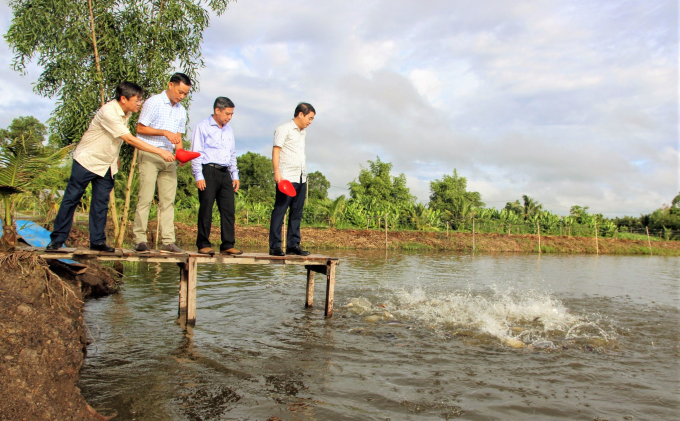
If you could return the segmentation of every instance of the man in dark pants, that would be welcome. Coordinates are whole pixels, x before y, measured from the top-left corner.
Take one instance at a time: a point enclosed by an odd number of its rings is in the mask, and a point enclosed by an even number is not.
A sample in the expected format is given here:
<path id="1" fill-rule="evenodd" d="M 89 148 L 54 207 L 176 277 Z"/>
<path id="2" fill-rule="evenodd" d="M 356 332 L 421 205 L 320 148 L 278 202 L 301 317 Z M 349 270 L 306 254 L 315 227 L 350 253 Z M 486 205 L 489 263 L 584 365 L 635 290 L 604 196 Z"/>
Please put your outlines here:
<path id="1" fill-rule="evenodd" d="M 68 238 L 72 224 L 74 213 L 88 184 L 92 183 L 92 193 L 89 218 L 90 240 L 90 250 L 113 252 L 114 248 L 107 245 L 105 231 L 109 199 L 109 195 L 114 186 L 114 176 L 118 170 L 119 149 L 123 141 L 141 150 L 157 154 L 167 162 L 171 162 L 175 159 L 173 154 L 145 143 L 131 134 L 127 124 L 132 113 L 138 111 L 142 102 L 143 90 L 139 85 L 129 82 L 121 82 L 116 89 L 115 98 L 99 109 L 75 150 L 73 157 L 72 172 L 61 203 L 47 249 L 51 251 L 60 249 Z"/>
<path id="2" fill-rule="evenodd" d="M 212 224 L 212 211 L 216 200 L 221 220 L 221 237 L 220 254 L 227 255 L 238 255 L 243 253 L 234 247 L 235 241 L 235 216 L 234 193 L 238 191 L 240 183 L 238 175 L 234 134 L 229 123 L 233 116 L 235 105 L 231 100 L 225 97 L 219 97 L 214 101 L 213 115 L 203 120 L 196 125 L 192 141 L 192 151 L 202 154 L 192 161 L 192 171 L 196 180 L 196 185 L 199 191 L 199 206 L 197 237 L 196 245 L 200 254 L 214 254 L 209 238 Z"/>
<path id="3" fill-rule="evenodd" d="M 276 256 L 285 256 L 286 253 L 305 256 L 311 254 L 299 246 L 301 240 L 300 229 L 307 186 L 306 157 L 305 152 L 306 128 L 313 122 L 315 115 L 315 109 L 311 104 L 301 103 L 296 106 L 293 120 L 280 126 L 275 130 L 272 157 L 275 181 L 277 185 L 283 180 L 290 180 L 296 191 L 296 195 L 292 197 L 286 195 L 277 188 L 275 202 L 271 217 L 269 240 L 269 254 Z M 281 231 L 286 212 L 290 207 L 286 249 L 285 254 L 281 248 Z"/>

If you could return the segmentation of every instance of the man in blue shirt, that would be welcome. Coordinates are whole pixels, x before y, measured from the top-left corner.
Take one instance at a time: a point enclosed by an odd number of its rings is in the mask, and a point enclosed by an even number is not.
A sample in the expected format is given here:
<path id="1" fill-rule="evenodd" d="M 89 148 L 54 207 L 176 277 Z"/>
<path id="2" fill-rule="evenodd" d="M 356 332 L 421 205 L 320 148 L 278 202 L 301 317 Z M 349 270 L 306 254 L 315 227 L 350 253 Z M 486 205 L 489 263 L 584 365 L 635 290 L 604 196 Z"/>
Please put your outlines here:
<path id="1" fill-rule="evenodd" d="M 198 123 L 195 128 L 192 140 L 192 151 L 199 152 L 200 156 L 192 161 L 192 169 L 199 192 L 199 206 L 197 237 L 196 245 L 200 254 L 214 254 L 209 238 L 212 224 L 212 212 L 215 200 L 219 209 L 221 222 L 221 237 L 220 254 L 227 255 L 239 255 L 243 252 L 235 248 L 235 231 L 234 227 L 235 217 L 234 193 L 238 191 L 240 184 L 238 174 L 234 136 L 232 128 L 228 125 L 233 116 L 235 105 L 228 97 L 218 97 L 215 101 L 213 106 L 214 114 Z"/>

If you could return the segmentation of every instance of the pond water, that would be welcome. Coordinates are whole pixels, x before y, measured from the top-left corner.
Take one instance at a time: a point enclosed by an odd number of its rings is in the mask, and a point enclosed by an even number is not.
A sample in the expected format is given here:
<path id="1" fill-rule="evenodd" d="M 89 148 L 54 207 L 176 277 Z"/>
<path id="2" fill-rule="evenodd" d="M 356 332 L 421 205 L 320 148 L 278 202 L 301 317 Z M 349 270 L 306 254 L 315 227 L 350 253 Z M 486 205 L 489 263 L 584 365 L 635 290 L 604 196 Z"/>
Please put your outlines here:
<path id="1" fill-rule="evenodd" d="M 342 251 L 329 253 L 342 259 L 337 274 L 334 318 L 324 320 L 325 283 L 317 281 L 314 309 L 304 309 L 305 272 L 303 267 L 199 265 L 196 327 L 183 327 L 177 323 L 178 266 L 171 264 L 131 264 L 126 267 L 126 284 L 121 294 L 87 302 L 85 317 L 94 341 L 89 347 L 79 386 L 88 402 L 106 415 L 117 411 L 119 420 L 266 420 L 276 416 L 282 420 L 676 420 L 680 418 L 680 259 L 654 256 L 464 255 L 447 253 Z"/>

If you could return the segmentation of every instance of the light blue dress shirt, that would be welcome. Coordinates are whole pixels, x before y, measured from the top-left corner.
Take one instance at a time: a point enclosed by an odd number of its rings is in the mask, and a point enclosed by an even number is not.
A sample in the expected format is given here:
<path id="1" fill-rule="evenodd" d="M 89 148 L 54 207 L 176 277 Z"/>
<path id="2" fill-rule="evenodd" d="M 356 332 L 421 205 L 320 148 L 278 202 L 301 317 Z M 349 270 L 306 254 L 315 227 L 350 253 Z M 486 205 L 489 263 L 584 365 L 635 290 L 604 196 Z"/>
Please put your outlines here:
<path id="1" fill-rule="evenodd" d="M 191 147 L 192 151 L 202 153 L 200 156 L 191 161 L 192 171 L 196 181 L 204 180 L 202 169 L 202 165 L 210 163 L 228 167 L 231 175 L 232 180 L 239 180 L 238 174 L 234 135 L 231 127 L 226 123 L 221 129 L 211 115 L 197 124 L 194 130 Z"/>

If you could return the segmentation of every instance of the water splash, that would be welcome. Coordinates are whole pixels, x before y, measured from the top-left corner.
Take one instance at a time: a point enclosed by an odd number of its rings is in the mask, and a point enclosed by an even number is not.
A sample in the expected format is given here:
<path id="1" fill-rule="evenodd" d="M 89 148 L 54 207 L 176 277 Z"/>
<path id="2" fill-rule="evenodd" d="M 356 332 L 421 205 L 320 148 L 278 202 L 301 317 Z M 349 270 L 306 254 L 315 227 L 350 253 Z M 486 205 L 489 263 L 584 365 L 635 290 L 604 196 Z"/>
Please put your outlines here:
<path id="1" fill-rule="evenodd" d="M 494 287 L 482 292 L 462 291 L 451 293 L 431 293 L 420 286 L 412 289 L 382 290 L 383 297 L 370 299 L 364 296 L 354 298 L 346 305 L 348 312 L 362 317 L 365 321 L 374 323 L 395 320 L 416 324 L 447 336 L 462 336 L 476 339 L 483 342 L 498 341 L 507 346 L 518 348 L 529 346 L 538 349 L 552 350 L 570 344 L 592 343 L 598 346 L 606 346 L 617 338 L 612 322 L 595 315 L 574 315 L 561 302 L 547 293 L 535 291 L 517 291 L 511 288 L 504 290 Z"/>

